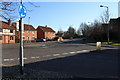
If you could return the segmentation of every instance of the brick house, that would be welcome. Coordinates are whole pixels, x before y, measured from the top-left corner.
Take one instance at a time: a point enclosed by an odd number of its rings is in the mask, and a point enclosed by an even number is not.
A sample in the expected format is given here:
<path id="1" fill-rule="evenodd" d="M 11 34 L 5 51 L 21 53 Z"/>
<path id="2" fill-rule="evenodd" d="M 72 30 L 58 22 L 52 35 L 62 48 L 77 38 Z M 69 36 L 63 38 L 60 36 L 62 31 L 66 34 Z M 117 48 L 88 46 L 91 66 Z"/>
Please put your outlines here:
<path id="1" fill-rule="evenodd" d="M 111 36 L 115 39 L 120 40 L 120 34 L 119 36 L 120 32 L 120 17 L 118 18 L 110 19 L 110 23 L 111 33 L 113 33 L 109 36 Z"/>
<path id="2" fill-rule="evenodd" d="M 38 26 L 37 29 L 37 36 L 38 40 L 39 38 L 43 38 L 47 40 L 50 39 L 52 39 L 56 37 L 56 34 L 54 30 L 46 25 L 45 27 L 43 26 Z"/>
<path id="3" fill-rule="evenodd" d="M 37 38 L 37 31 L 32 25 L 24 24 L 24 31 L 23 36 L 23 40 L 28 41 L 35 41 Z"/>
<path id="4" fill-rule="evenodd" d="M 37 38 L 37 31 L 32 25 L 24 24 L 22 25 L 24 26 L 23 29 L 24 29 L 23 34 L 23 41 L 27 41 L 25 42 L 31 41 L 35 41 Z M 18 26 L 16 23 L 15 22 L 14 25 L 17 25 L 16 28 L 16 39 L 19 40 L 20 38 L 20 31 L 18 31 L 19 24 Z"/>
<path id="5" fill-rule="evenodd" d="M 15 43 L 15 26 L 11 25 L 12 24 L 8 21 L 9 22 L 4 21 L 0 21 L 0 25 L 1 23 L 0 28 L 0 43 Z"/>

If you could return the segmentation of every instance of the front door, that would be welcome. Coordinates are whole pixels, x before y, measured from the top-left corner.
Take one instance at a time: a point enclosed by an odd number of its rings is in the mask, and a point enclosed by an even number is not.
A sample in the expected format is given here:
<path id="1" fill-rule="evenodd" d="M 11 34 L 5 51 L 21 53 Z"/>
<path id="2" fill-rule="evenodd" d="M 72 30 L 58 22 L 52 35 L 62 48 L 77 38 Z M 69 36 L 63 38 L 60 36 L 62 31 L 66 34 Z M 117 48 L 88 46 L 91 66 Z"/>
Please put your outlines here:
<path id="1" fill-rule="evenodd" d="M 4 39 L 6 44 L 7 43 L 9 42 L 9 36 L 5 36 Z"/>

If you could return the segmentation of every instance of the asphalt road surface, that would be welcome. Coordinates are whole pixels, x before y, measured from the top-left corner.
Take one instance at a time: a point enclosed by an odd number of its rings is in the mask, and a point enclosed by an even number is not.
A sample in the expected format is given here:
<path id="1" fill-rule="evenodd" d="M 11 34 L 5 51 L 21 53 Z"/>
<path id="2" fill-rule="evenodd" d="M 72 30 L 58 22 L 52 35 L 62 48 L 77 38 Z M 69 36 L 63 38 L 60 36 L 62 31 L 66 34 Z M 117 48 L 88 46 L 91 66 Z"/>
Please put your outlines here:
<path id="1" fill-rule="evenodd" d="M 53 43 L 48 42 L 50 43 L 43 43 L 31 44 L 31 46 L 29 45 L 30 46 L 25 46 L 24 49 L 24 57 L 25 63 L 29 63 L 39 61 L 51 59 L 59 57 L 63 57 L 73 55 L 79 53 L 86 52 L 90 52 L 88 51 L 93 50 L 97 47 L 93 46 L 91 46 L 83 44 L 78 44 L 78 43 L 76 44 L 77 41 L 74 41 L 72 45 L 71 42 L 63 43 L 51 42 Z M 3 65 L 8 65 L 8 66 L 12 65 L 16 65 L 19 64 L 19 45 L 17 44 L 8 44 L 7 48 L 6 46 L 3 46 L 2 53 L 3 53 L 2 56 Z M 41 45 L 38 45 L 39 44 Z M 35 46 L 36 45 L 38 46 Z"/>
<path id="2" fill-rule="evenodd" d="M 118 49 L 114 48 L 104 47 L 102 47 L 102 52 L 95 52 L 93 50 L 97 49 L 96 48 L 96 46 L 92 46 L 84 44 L 81 44 L 79 40 L 71 41 L 61 43 L 53 42 L 39 43 L 29 44 L 28 46 L 24 46 L 24 58 L 26 67 L 33 69 L 40 70 L 46 70 L 50 71 L 63 72 L 83 77 L 111 77 L 117 77 L 118 75 Z M 3 44 L 2 59 L 2 66 L 6 67 L 7 66 L 12 66 L 19 65 L 19 45 L 17 44 L 5 44 L 4 46 Z M 93 52 L 89 52 L 92 51 L 93 51 Z"/>

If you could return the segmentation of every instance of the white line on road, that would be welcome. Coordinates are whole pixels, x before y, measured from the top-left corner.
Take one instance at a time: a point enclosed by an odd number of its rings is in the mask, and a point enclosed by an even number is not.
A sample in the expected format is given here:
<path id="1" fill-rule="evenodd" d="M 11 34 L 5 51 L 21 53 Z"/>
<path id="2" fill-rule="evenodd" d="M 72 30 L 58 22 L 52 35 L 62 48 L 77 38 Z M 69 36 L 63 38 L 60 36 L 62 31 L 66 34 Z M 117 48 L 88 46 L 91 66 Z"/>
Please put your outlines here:
<path id="1" fill-rule="evenodd" d="M 40 58 L 38 55 L 36 58 Z"/>
<path id="2" fill-rule="evenodd" d="M 23 59 L 27 59 L 25 56 Z"/>
<path id="3" fill-rule="evenodd" d="M 91 51 L 89 50 L 83 50 L 79 51 L 76 51 L 76 53 L 83 53 Z"/>
<path id="4" fill-rule="evenodd" d="M 44 55 L 46 56 L 42 56 L 45 57 L 50 57 L 52 55 Z"/>
<path id="5" fill-rule="evenodd" d="M 4 61 L 13 61 L 15 59 L 4 59 Z"/>
<path id="6" fill-rule="evenodd" d="M 59 56 L 61 54 L 53 54 L 53 56 Z"/>
<path id="7" fill-rule="evenodd" d="M 8 60 L 13 61 L 15 59 L 10 59 Z"/>
<path id="8" fill-rule="evenodd" d="M 68 52 L 71 54 L 77 53 L 75 52 Z"/>
<path id="9" fill-rule="evenodd" d="M 76 53 L 80 53 L 82 51 L 76 51 Z"/>
<path id="10" fill-rule="evenodd" d="M 68 54 L 70 53 L 62 53 L 63 55 Z"/>
<path id="11" fill-rule="evenodd" d="M 32 57 L 30 58 L 35 59 L 37 57 Z"/>
<path id="12" fill-rule="evenodd" d="M 9 59 L 4 59 L 4 61 L 9 61 Z"/>
<path id="13" fill-rule="evenodd" d="M 34 57 L 30 57 L 33 59 L 41 58 L 38 56 Z"/>

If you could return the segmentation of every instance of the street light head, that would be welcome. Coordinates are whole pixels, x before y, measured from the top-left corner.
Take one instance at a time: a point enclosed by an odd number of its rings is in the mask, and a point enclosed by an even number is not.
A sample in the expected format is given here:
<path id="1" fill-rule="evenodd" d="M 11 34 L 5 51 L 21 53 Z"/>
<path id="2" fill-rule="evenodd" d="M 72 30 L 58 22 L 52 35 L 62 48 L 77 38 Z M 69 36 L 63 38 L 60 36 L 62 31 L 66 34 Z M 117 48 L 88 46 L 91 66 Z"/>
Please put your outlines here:
<path id="1" fill-rule="evenodd" d="M 103 7 L 103 5 L 100 5 L 100 7 Z"/>

